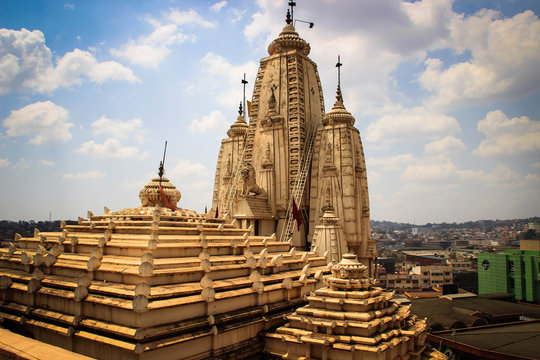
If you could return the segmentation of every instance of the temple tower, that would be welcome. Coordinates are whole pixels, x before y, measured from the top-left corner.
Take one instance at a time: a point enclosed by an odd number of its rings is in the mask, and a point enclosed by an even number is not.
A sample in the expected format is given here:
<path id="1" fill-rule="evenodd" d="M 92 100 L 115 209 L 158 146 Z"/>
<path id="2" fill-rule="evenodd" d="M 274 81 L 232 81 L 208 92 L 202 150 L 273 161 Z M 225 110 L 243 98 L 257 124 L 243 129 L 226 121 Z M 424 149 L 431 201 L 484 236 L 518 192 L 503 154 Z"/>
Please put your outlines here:
<path id="1" fill-rule="evenodd" d="M 293 246 L 310 249 L 328 257 L 328 262 L 339 262 L 343 253 L 354 252 L 371 273 L 372 260 L 376 254 L 375 244 L 371 239 L 368 192 L 365 160 L 359 130 L 354 127 L 355 119 L 345 108 L 340 85 L 340 63 L 338 58 L 338 82 L 337 99 L 331 111 L 325 115 L 322 90 L 316 64 L 309 58 L 310 46 L 295 32 L 289 12 L 286 25 L 278 37 L 268 47 L 269 56 L 261 59 L 252 97 L 249 126 L 241 115 L 228 133 L 230 138 L 223 140 L 217 165 L 213 203 L 213 212 L 236 218 L 243 228 L 253 226 L 257 235 L 269 235 L 275 232 L 280 241 L 292 240 Z"/>
<path id="2" fill-rule="evenodd" d="M 241 152 L 229 151 L 231 139 L 224 139 L 218 160 L 214 190 L 213 209 L 221 214 L 229 213 L 233 217 L 254 226 L 258 234 L 281 233 L 285 223 L 286 214 L 292 203 L 291 198 L 296 191 L 296 202 L 303 220 L 300 229 L 292 234 L 293 244 L 297 246 L 306 246 L 307 226 L 309 222 L 309 162 L 306 169 L 304 183 L 296 187 L 305 164 L 306 149 L 309 145 L 317 129 L 321 125 L 324 113 L 323 93 L 316 65 L 309 57 L 310 47 L 306 40 L 301 39 L 293 26 L 291 16 L 287 13 L 287 23 L 280 35 L 268 47 L 269 56 L 261 60 L 254 87 L 251 105 L 249 127 L 244 137 L 236 143 L 245 145 Z M 230 184 L 226 186 L 226 168 L 228 163 L 233 163 Z"/>
<path id="3" fill-rule="evenodd" d="M 324 213 L 331 210 L 339 220 L 340 230 L 347 245 L 337 257 L 338 262 L 344 252 L 354 252 L 358 257 L 359 261 L 371 269 L 373 259 L 376 255 L 375 243 L 371 238 L 367 179 L 364 153 L 359 131 L 354 125 L 355 119 L 345 108 L 340 86 L 338 82 L 336 101 L 331 111 L 325 115 L 322 125 L 317 132 L 314 147 L 311 174 L 310 209 L 310 240 L 320 224 L 324 222 Z M 324 248 L 329 248 L 335 251 L 340 250 L 332 245 L 317 244 L 322 256 Z M 330 256 L 329 261 L 336 261 Z"/>

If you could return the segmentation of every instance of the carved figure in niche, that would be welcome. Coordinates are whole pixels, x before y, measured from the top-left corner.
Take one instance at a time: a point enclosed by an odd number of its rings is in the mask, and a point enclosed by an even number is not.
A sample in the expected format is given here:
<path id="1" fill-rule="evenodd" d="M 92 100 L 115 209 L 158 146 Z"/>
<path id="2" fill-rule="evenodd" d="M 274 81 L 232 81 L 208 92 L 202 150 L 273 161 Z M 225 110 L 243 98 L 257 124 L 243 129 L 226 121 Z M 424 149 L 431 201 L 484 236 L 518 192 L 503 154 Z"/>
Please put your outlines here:
<path id="1" fill-rule="evenodd" d="M 331 143 L 329 142 L 327 145 L 326 156 L 325 165 L 329 166 L 333 164 L 333 148 Z"/>
<path id="2" fill-rule="evenodd" d="M 242 194 L 245 196 L 249 195 L 252 193 L 255 195 L 259 195 L 266 196 L 265 190 L 256 184 L 255 174 L 255 170 L 251 164 L 247 163 L 244 167 L 241 172 L 243 183 L 243 190 Z"/>
<path id="3" fill-rule="evenodd" d="M 268 168 L 272 167 L 273 163 L 272 159 L 271 158 L 271 149 L 270 144 L 268 141 L 267 144 L 265 151 L 265 154 L 263 159 L 263 163 L 262 163 L 264 168 Z"/>
<path id="4" fill-rule="evenodd" d="M 228 160 L 226 166 L 226 176 L 228 176 L 230 177 L 232 173 L 232 168 L 231 157 L 231 153 L 228 153 Z"/>

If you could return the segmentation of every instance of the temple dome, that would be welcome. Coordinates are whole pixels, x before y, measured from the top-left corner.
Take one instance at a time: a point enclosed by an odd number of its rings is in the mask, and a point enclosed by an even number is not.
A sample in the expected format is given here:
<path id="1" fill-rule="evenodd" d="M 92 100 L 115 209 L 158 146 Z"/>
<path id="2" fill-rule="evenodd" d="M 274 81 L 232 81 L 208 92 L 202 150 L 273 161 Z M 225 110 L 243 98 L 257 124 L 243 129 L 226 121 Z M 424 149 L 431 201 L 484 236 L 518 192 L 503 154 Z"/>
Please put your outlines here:
<path id="1" fill-rule="evenodd" d="M 246 122 L 244 116 L 241 115 L 237 117 L 237 121 L 231 125 L 228 131 L 227 130 L 227 135 L 232 138 L 235 137 L 244 136 L 247 131 L 249 126 Z"/>
<path id="2" fill-rule="evenodd" d="M 153 178 L 151 182 L 144 186 L 144 187 L 139 193 L 139 198 L 140 198 L 142 207 L 147 207 L 159 205 L 166 206 L 162 200 L 159 193 L 159 185 L 163 188 L 164 193 L 167 200 L 172 206 L 176 207 L 177 204 L 181 197 L 180 191 L 166 178 L 162 177 L 161 181 L 159 177 L 157 178 Z"/>
<path id="3" fill-rule="evenodd" d="M 283 29 L 278 38 L 276 39 L 269 45 L 268 50 L 269 55 L 273 55 L 277 53 L 282 53 L 287 52 L 293 50 L 297 50 L 301 52 L 305 56 L 309 55 L 310 51 L 310 45 L 306 41 L 299 37 L 299 36 L 295 29 L 291 24 L 287 24 Z"/>
<path id="4" fill-rule="evenodd" d="M 340 87 L 338 84 L 337 94 L 336 99 L 337 99 L 331 111 L 326 114 L 325 115 L 322 122 L 324 126 L 342 123 L 350 126 L 354 125 L 355 119 L 350 112 L 347 111 L 344 105 Z"/>

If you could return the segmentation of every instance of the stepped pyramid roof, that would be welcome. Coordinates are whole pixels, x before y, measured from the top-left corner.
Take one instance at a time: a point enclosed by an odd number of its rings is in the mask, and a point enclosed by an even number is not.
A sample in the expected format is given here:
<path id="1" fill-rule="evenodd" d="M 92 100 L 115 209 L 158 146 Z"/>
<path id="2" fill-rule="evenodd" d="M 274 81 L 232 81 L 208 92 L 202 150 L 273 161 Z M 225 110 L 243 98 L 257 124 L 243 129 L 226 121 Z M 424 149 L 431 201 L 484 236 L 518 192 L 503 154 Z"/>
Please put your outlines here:
<path id="1" fill-rule="evenodd" d="M 273 356 L 294 359 L 322 358 L 327 359 L 420 359 L 425 347 L 426 320 L 420 320 L 410 313 L 410 306 L 403 306 L 391 301 L 394 293 L 384 291 L 380 288 L 374 286 L 375 280 L 367 277 L 367 270 L 365 265 L 359 263 L 354 254 L 344 254 L 342 260 L 337 264 L 331 265 L 332 275 L 325 278 L 326 286 L 314 291 L 307 297 L 309 304 L 298 309 L 291 315 L 287 316 L 288 324 L 267 335 L 265 352 Z"/>
<path id="2" fill-rule="evenodd" d="M 2 300 L 0 315 L 6 325 L 32 334 L 36 339 L 61 346 L 99 359 L 141 359 L 155 356 L 161 359 L 176 359 L 179 351 L 183 358 L 210 358 L 215 354 L 233 353 L 239 349 L 247 354 L 256 353 L 263 345 L 253 339 L 256 334 L 277 322 L 297 304 L 301 303 L 303 295 L 315 289 L 318 280 L 327 272 L 326 259 L 313 253 L 297 251 L 286 242 L 277 242 L 275 236 L 254 236 L 253 227 L 241 229 L 239 223 L 182 209 L 172 210 L 166 207 L 158 194 L 159 177 L 144 187 L 140 194 L 142 206 L 115 211 L 106 210 L 98 216 L 90 212 L 75 225 L 62 224 L 62 232 L 34 233 L 33 238 L 18 237 L 9 249 L 0 249 L 0 284 Z M 180 194 L 168 180 L 160 179 L 170 204 L 180 198 Z"/>

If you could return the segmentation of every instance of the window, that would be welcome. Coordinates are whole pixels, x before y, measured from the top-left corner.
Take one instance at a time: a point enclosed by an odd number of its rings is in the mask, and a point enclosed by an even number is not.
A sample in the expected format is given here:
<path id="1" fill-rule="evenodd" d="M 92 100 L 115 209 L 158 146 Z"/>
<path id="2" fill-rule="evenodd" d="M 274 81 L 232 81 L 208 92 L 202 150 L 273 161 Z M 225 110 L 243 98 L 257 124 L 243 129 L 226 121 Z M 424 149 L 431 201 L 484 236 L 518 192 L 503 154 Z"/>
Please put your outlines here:
<path id="1" fill-rule="evenodd" d="M 428 283 L 428 280 L 423 280 L 423 283 L 426 284 Z"/>
<path id="2" fill-rule="evenodd" d="M 428 276 L 430 274 L 427 272 L 423 272 L 424 277 L 425 276 Z"/>
<path id="3" fill-rule="evenodd" d="M 448 276 L 450 275 L 450 272 L 445 272 L 445 275 Z"/>

